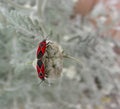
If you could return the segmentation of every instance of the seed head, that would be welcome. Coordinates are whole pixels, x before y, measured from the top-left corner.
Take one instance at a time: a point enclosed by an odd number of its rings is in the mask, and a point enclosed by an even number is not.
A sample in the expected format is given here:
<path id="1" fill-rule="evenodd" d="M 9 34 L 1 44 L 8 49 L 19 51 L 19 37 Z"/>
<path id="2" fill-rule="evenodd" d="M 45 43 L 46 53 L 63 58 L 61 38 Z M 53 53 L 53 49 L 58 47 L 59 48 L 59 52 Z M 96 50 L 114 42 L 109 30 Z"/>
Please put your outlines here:
<path id="1" fill-rule="evenodd" d="M 63 52 L 62 48 L 55 42 L 49 41 L 47 44 L 46 51 L 42 59 L 43 62 L 45 67 L 46 78 L 57 78 L 61 76 L 61 74 L 63 67 L 63 56 L 62 52 Z"/>

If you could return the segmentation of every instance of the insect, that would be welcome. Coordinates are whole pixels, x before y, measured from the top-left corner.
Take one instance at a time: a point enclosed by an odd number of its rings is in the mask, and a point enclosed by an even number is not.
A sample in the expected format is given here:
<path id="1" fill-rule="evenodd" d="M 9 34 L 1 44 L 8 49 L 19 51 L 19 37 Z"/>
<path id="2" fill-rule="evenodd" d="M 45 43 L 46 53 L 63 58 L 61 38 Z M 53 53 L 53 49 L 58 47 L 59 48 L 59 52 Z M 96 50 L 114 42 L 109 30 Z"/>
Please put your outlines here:
<path id="1" fill-rule="evenodd" d="M 47 43 L 46 44 L 46 39 L 43 40 L 43 41 L 39 43 L 36 54 L 37 58 L 37 63 L 36 68 L 38 75 L 38 76 L 42 81 L 41 80 L 40 84 L 44 81 L 46 76 L 44 75 L 46 75 L 45 72 L 45 67 L 43 61 L 42 63 L 42 58 L 44 55 L 46 51 Z"/>
<path id="2" fill-rule="evenodd" d="M 47 45 L 46 40 L 45 38 L 42 42 L 40 42 L 38 46 L 36 56 L 37 54 L 37 59 L 41 59 L 43 56 L 46 50 L 46 43 Z"/>
<path id="3" fill-rule="evenodd" d="M 45 68 L 43 63 L 41 59 L 39 60 L 37 60 L 37 64 L 36 67 L 38 75 L 39 78 L 44 81 L 45 79 Z"/>

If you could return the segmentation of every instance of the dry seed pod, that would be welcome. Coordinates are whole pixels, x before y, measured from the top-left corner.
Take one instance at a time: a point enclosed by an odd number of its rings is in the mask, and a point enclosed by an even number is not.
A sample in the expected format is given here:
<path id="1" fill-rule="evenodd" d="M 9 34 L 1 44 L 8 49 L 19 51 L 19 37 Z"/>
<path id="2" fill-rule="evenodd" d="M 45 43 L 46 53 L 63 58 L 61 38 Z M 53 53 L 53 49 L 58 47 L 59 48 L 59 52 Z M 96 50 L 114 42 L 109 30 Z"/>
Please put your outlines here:
<path id="1" fill-rule="evenodd" d="M 63 66 L 63 56 L 62 51 L 63 51 L 61 47 L 56 43 L 51 41 L 47 42 L 47 44 L 46 51 L 43 57 L 42 58 L 43 64 L 44 62 L 45 70 L 46 78 L 50 78 L 54 79 L 60 77 L 62 72 Z"/>

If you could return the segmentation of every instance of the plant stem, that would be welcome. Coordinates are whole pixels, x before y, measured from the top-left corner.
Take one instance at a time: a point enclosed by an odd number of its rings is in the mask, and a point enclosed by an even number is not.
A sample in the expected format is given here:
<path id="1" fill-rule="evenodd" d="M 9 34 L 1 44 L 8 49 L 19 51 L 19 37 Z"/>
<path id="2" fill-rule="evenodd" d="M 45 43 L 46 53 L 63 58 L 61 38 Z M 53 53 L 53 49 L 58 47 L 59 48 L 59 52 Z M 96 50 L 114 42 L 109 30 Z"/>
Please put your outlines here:
<path id="1" fill-rule="evenodd" d="M 40 0 L 37 0 L 37 12 L 39 17 L 43 18 L 44 16 L 44 11 L 46 6 L 47 0 L 43 0 L 42 4 Z"/>
<path id="2" fill-rule="evenodd" d="M 81 59 L 76 58 L 66 54 L 63 55 L 64 58 L 68 58 L 73 60 L 79 64 L 83 66 L 83 63 L 79 60 Z"/>

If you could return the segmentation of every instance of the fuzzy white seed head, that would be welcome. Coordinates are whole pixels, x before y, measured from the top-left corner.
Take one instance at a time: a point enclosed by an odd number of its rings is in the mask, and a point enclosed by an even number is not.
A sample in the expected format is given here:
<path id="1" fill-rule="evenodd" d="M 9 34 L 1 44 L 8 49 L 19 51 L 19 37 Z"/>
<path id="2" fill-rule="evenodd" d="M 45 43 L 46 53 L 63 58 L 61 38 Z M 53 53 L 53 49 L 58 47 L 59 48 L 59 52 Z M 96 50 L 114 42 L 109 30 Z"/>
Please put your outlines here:
<path id="1" fill-rule="evenodd" d="M 51 41 L 50 40 L 47 44 L 46 51 L 42 59 L 45 66 L 45 73 L 46 73 L 48 78 L 58 78 L 62 75 L 61 74 L 63 67 L 63 56 L 62 51 L 63 51 L 61 47 L 56 43 Z"/>

